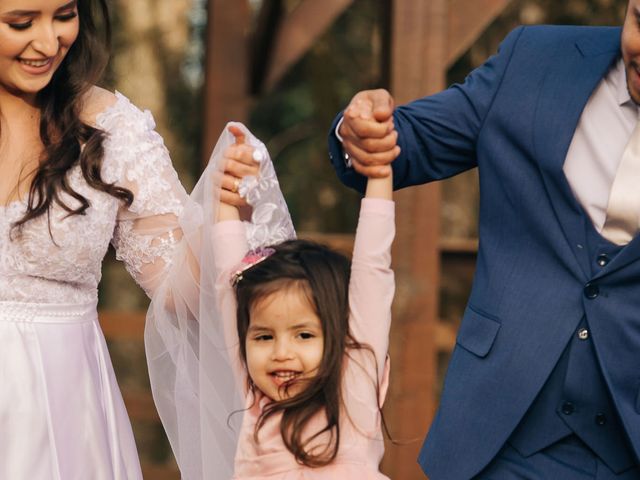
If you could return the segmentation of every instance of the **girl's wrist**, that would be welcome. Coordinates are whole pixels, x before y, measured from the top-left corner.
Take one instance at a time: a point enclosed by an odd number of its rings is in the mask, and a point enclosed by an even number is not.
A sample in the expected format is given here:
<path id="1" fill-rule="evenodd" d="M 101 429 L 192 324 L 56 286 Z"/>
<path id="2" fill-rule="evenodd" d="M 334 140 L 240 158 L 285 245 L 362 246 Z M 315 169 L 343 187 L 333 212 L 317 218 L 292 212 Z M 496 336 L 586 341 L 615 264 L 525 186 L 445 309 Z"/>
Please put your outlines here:
<path id="1" fill-rule="evenodd" d="M 391 172 L 388 176 L 381 178 L 374 178 L 368 177 L 367 186 L 365 194 L 365 198 L 379 198 L 389 200 L 393 200 L 393 175 Z"/>
<path id="2" fill-rule="evenodd" d="M 239 220 L 240 216 L 239 209 L 232 205 L 220 201 L 217 218 L 218 222 L 224 221 L 235 220 Z"/>

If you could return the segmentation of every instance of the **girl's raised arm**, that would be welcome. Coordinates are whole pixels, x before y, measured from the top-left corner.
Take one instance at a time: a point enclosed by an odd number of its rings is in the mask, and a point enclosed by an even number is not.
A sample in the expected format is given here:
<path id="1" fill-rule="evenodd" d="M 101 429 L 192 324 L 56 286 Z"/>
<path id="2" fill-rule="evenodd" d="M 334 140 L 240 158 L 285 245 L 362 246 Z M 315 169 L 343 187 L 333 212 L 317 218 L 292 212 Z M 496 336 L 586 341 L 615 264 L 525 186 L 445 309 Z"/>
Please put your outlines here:
<path id="1" fill-rule="evenodd" d="M 367 198 L 377 198 L 389 200 L 393 200 L 393 180 L 392 173 L 389 173 L 389 175 L 385 177 L 381 178 L 368 178 L 366 191 L 365 196 Z"/>
<path id="2" fill-rule="evenodd" d="M 379 432 L 379 407 L 384 401 L 388 384 L 389 363 L 387 357 L 391 319 L 391 309 L 395 288 L 394 274 L 391 268 L 391 248 L 395 234 L 395 208 L 392 199 L 392 181 L 390 176 L 385 178 L 369 179 L 365 197 L 362 202 L 354 246 L 349 292 L 350 318 L 350 332 L 355 340 L 368 349 L 351 349 L 345 375 L 343 392 L 349 417 L 361 431 L 375 435 Z"/>

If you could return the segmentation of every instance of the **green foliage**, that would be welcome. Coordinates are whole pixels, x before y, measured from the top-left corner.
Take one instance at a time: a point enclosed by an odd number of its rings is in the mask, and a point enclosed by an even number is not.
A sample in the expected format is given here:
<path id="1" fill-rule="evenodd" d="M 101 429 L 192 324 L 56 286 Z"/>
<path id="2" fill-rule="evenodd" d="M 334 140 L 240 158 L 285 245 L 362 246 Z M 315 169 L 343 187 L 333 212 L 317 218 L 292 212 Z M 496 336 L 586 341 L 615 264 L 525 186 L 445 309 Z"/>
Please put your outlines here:
<path id="1" fill-rule="evenodd" d="M 622 25 L 628 0 L 514 0 L 505 11 L 481 36 L 468 52 L 459 59 L 450 70 L 448 77 L 451 83 L 462 81 L 470 70 L 480 65 L 489 56 L 496 51 L 499 44 L 509 31 L 521 24 L 595 25 Z"/>
<path id="2" fill-rule="evenodd" d="M 353 232 L 357 217 L 359 196 L 339 183 L 328 159 L 326 140 L 331 123 L 335 115 L 346 106 L 353 94 L 359 90 L 381 86 L 381 55 L 383 12 L 379 1 L 361 0 L 353 4 L 319 40 L 311 50 L 287 75 L 274 90 L 257 102 L 250 119 L 250 127 L 267 145 L 274 159 L 282 187 L 297 228 L 306 231 L 335 232 Z"/>

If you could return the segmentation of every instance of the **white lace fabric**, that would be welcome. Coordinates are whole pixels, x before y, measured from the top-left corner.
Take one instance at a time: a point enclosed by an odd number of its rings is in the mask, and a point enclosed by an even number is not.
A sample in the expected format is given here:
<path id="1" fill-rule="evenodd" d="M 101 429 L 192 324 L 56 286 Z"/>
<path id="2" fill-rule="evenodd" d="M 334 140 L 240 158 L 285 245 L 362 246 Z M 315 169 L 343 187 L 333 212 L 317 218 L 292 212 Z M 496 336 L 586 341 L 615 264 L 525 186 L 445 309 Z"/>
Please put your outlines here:
<path id="1" fill-rule="evenodd" d="M 0 208 L 0 301 L 47 303 L 83 303 L 97 300 L 97 287 L 101 277 L 101 265 L 109 244 L 113 242 L 119 259 L 124 261 L 128 270 L 140 285 L 149 293 L 159 284 L 173 253 L 177 237 L 174 233 L 187 196 L 179 181 L 161 137 L 154 130 L 155 124 L 150 113 L 140 111 L 121 94 L 117 94 L 117 101 L 97 118 L 96 125 L 107 133 L 102 172 L 103 180 L 127 188 L 133 192 L 135 199 L 131 206 L 127 207 L 114 197 L 88 187 L 78 166 L 69 173 L 69 182 L 72 188 L 87 198 L 91 205 L 85 215 L 70 215 L 57 205 L 51 209 L 51 237 L 46 215 L 25 224 L 19 237 L 11 228 L 13 223 L 22 217 L 26 209 L 26 201 L 17 201 Z M 76 202 L 68 197 L 62 197 L 69 206 L 77 206 Z"/>
<path id="2" fill-rule="evenodd" d="M 285 201 L 282 195 L 275 170 L 264 145 L 256 139 L 256 148 L 260 150 L 264 159 L 261 163 L 258 177 L 248 176 L 243 178 L 239 187 L 239 194 L 253 207 L 251 221 L 244 222 L 248 246 L 250 250 L 265 246 L 277 244 L 296 237 L 295 230 Z"/>
<path id="3" fill-rule="evenodd" d="M 90 208 L 82 215 L 69 215 L 61 206 L 53 205 L 48 219 L 46 215 L 26 223 L 21 230 L 12 230 L 12 225 L 25 214 L 26 201 L 17 201 L 0 208 L 0 362 L 4 387 L 0 392 L 0 430 L 4 442 L 0 452 L 0 479 L 61 480 L 75 478 L 140 480 L 142 476 L 132 431 L 97 319 L 97 288 L 101 275 L 101 265 L 110 241 L 137 281 L 151 294 L 167 279 L 180 238 L 178 220 L 188 199 L 172 167 L 168 154 L 149 114 L 136 109 L 125 97 L 118 95 L 114 104 L 97 117 L 97 126 L 107 133 L 102 172 L 103 181 L 131 189 L 136 199 L 130 207 L 112 196 L 92 189 L 85 181 L 78 166 L 69 172 L 67 179 L 73 189 L 89 200 Z M 62 199 L 68 207 L 77 207 L 77 201 L 64 194 Z"/>

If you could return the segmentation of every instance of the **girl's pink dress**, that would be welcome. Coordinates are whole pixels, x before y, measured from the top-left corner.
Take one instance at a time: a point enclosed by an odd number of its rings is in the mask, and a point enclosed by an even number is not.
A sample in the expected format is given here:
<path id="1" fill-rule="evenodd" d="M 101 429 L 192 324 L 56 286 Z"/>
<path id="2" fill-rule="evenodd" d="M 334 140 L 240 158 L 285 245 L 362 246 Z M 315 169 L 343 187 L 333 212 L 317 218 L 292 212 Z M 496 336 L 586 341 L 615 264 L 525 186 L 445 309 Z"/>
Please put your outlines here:
<path id="1" fill-rule="evenodd" d="M 384 446 L 378 402 L 382 405 L 388 385 L 389 364 L 387 355 L 392 303 L 395 285 L 393 272 L 390 268 L 390 250 L 395 231 L 394 218 L 394 202 L 386 200 L 365 198 L 362 202 L 353 253 L 351 279 L 349 288 L 350 314 L 350 330 L 356 340 L 372 347 L 376 357 L 365 350 L 348 351 L 344 359 L 343 396 L 345 407 L 340 420 L 340 445 L 337 457 L 328 467 L 312 468 L 299 465 L 284 444 L 279 430 L 280 416 L 271 417 L 260 430 L 258 443 L 254 439 L 254 428 L 262 409 L 271 400 L 259 394 L 255 403 L 252 394 L 247 392 L 247 410 L 244 416 L 235 458 L 235 472 L 233 478 L 239 480 L 318 480 L 322 479 L 377 480 L 388 479 L 378 471 L 384 452 Z M 237 349 L 237 335 L 234 342 L 235 323 L 233 294 L 229 284 L 229 271 L 240 262 L 247 250 L 244 226 L 239 220 L 218 223 L 214 229 L 214 248 L 217 264 L 224 272 L 217 282 L 229 347 Z M 317 442 L 319 446 L 327 441 L 328 435 Z M 376 379 L 379 384 L 379 393 L 376 392 Z M 246 376 L 245 370 L 237 373 Z"/>

